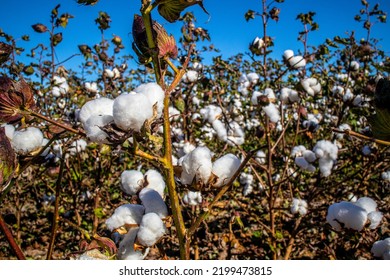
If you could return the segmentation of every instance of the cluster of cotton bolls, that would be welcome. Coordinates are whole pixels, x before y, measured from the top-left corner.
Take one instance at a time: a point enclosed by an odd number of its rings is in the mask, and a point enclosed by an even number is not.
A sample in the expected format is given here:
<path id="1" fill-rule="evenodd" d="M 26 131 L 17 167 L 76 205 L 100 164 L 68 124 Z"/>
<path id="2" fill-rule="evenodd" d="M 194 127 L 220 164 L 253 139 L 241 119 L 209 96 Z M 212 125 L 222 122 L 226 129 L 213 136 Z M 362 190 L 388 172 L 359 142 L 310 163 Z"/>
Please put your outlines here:
<path id="1" fill-rule="evenodd" d="M 245 74 L 241 74 L 241 75 L 238 81 L 239 82 L 238 87 L 238 92 L 242 94 L 243 96 L 247 96 L 249 92 L 249 89 L 256 85 L 259 81 L 260 76 L 256 73 L 252 72 L 251 73 Z"/>
<path id="2" fill-rule="evenodd" d="M 370 222 L 369 228 L 374 229 L 378 227 L 382 219 L 383 215 L 381 212 L 377 211 L 377 203 L 372 199 L 368 197 L 360 197 L 356 202 L 344 201 L 332 204 L 328 209 L 326 220 L 335 230 L 339 231 L 343 228 L 352 229 L 357 231 L 361 231 L 365 226 L 368 221 Z"/>
<path id="3" fill-rule="evenodd" d="M 114 231 L 120 228 L 130 228 L 126 233 L 122 234 L 117 231 L 113 234 L 113 239 L 120 243 L 117 255 L 118 259 L 131 260 L 144 259 L 148 252 L 149 248 L 161 239 L 166 232 L 166 227 L 163 220 L 168 216 L 168 209 L 164 201 L 165 197 L 164 193 L 165 185 L 164 179 L 158 171 L 151 169 L 144 174 L 140 171 L 136 170 L 126 170 L 121 173 L 121 189 L 126 193 L 130 195 L 137 195 L 141 204 L 124 204 L 115 209 L 114 213 L 106 221 L 106 226 L 110 231 Z M 134 249 L 136 244 L 147 247 L 144 251 Z"/>
<path id="4" fill-rule="evenodd" d="M 305 91 L 305 92 L 311 96 L 314 96 L 322 92 L 322 87 L 319 81 L 315 78 L 309 77 L 311 78 L 306 78 L 302 80 L 301 81 L 301 85 Z"/>
<path id="5" fill-rule="evenodd" d="M 253 192 L 254 182 L 255 184 L 254 176 L 250 173 L 250 169 L 249 172 L 243 172 L 240 174 L 239 181 L 242 186 L 243 184 L 243 195 L 246 196 Z"/>
<path id="6" fill-rule="evenodd" d="M 382 258 L 385 260 L 390 260 L 390 237 L 387 238 L 383 240 L 380 240 L 375 242 L 372 247 L 371 252 L 374 256 L 375 257 Z"/>
<path id="7" fill-rule="evenodd" d="M 297 69 L 302 68 L 306 66 L 306 61 L 302 56 L 298 55 L 295 56 L 293 51 L 291 50 L 285 50 L 283 56 L 286 62 L 288 62 L 289 66 L 295 69 Z"/>
<path id="8" fill-rule="evenodd" d="M 154 83 L 146 83 L 139 86 L 129 93 L 123 93 L 114 99 L 102 97 L 86 102 L 81 109 L 79 113 L 79 119 L 83 126 L 90 141 L 101 143 L 109 143 L 109 135 L 101 128 L 113 122 L 119 129 L 125 131 L 133 130 L 139 132 L 146 120 L 152 118 L 153 114 L 153 106 L 157 104 L 157 117 L 161 117 L 163 106 L 164 92 L 158 84 Z"/>
<path id="9" fill-rule="evenodd" d="M 317 159 L 321 174 L 324 178 L 330 175 L 338 155 L 338 149 L 337 145 L 327 140 L 319 140 L 316 144 L 312 150 L 308 150 L 305 146 L 301 145 L 293 147 L 291 155 L 294 159 L 296 165 L 300 167 L 303 170 L 310 172 L 314 172 L 316 169 L 313 164 Z"/>
<path id="10" fill-rule="evenodd" d="M 180 183 L 186 186 L 197 186 L 197 188 L 201 189 L 207 186 L 218 188 L 226 184 L 232 177 L 238 169 L 242 161 L 233 154 L 227 154 L 219 158 L 213 162 L 212 159 L 213 156 L 211 151 L 205 146 L 200 146 L 178 159 L 178 164 L 181 168 L 180 178 Z M 197 202 L 199 203 L 203 200 L 199 197 L 200 194 L 188 192 L 183 199 L 183 202 L 193 205 Z"/>

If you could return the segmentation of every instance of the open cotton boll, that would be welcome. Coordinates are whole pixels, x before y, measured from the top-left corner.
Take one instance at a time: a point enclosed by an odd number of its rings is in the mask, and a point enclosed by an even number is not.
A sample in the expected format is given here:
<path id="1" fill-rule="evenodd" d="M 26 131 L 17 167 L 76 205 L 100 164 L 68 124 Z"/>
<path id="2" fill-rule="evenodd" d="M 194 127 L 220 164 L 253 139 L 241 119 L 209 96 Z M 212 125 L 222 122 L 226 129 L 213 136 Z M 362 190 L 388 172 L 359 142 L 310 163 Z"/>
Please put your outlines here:
<path id="1" fill-rule="evenodd" d="M 115 209 L 114 213 L 107 219 L 105 223 L 108 229 L 111 231 L 127 224 L 130 225 L 140 224 L 143 215 L 145 211 L 145 210 L 144 206 L 137 204 L 124 204 Z"/>
<path id="2" fill-rule="evenodd" d="M 223 123 L 223 122 L 219 120 L 216 120 L 212 122 L 212 126 L 215 131 L 217 134 L 218 139 L 223 140 L 221 141 L 226 141 L 227 139 L 227 132 L 226 127 Z"/>
<path id="3" fill-rule="evenodd" d="M 183 169 L 181 176 L 181 182 L 188 185 L 191 184 L 195 176 L 197 180 L 202 182 L 203 184 L 207 183 L 210 177 L 212 168 L 211 155 L 211 151 L 206 147 L 198 147 L 192 151 L 187 155 L 183 159 L 181 163 Z"/>
<path id="4" fill-rule="evenodd" d="M 199 112 L 204 120 L 206 120 L 211 124 L 222 115 L 222 110 L 220 107 L 213 105 L 208 105 L 200 110 L 200 112 Z"/>
<path id="5" fill-rule="evenodd" d="M 114 121 L 117 126 L 123 130 L 127 131 L 131 129 L 136 131 L 140 131 L 145 121 L 153 116 L 153 112 L 152 105 L 149 100 L 145 95 L 141 94 L 133 93 L 123 94 L 115 98 L 113 106 L 113 113 Z"/>
<path id="6" fill-rule="evenodd" d="M 329 224 L 337 231 L 341 230 L 343 223 L 345 228 L 348 228 L 360 231 L 362 230 L 367 221 L 367 212 L 362 208 L 350 202 L 343 201 L 341 202 L 332 204 L 328 209 L 328 211 L 326 219 Z"/>
<path id="7" fill-rule="evenodd" d="M 95 82 L 86 82 L 85 85 L 84 84 L 86 90 L 92 93 L 97 93 L 98 91 L 97 83 Z"/>
<path id="8" fill-rule="evenodd" d="M 199 76 L 199 73 L 197 71 L 193 70 L 188 70 L 183 76 L 182 78 L 183 82 L 188 83 L 193 83 L 197 81 Z"/>
<path id="9" fill-rule="evenodd" d="M 140 201 L 141 199 L 142 204 L 145 208 L 145 213 L 156 213 L 160 218 L 164 218 L 168 216 L 168 210 L 166 205 L 163 199 L 159 193 L 155 190 L 150 188 L 144 188 L 140 191 L 139 195 Z"/>
<path id="10" fill-rule="evenodd" d="M 150 247 L 154 245 L 165 233 L 166 232 L 166 228 L 163 222 L 159 216 L 157 214 L 153 213 L 146 213 L 142 218 L 142 219 L 137 235 L 137 240 L 141 245 Z"/>
<path id="11" fill-rule="evenodd" d="M 226 184 L 238 169 L 241 163 L 240 159 L 234 155 L 229 153 L 221 157 L 215 161 L 214 162 L 212 166 L 212 172 L 216 177 L 217 175 L 217 180 L 214 185 L 216 187 L 220 187 Z"/>
<path id="12" fill-rule="evenodd" d="M 138 227 L 136 228 L 131 228 L 126 234 L 120 243 L 119 246 L 117 254 L 117 258 L 120 260 L 143 260 L 146 256 L 149 251 L 149 248 L 146 249 L 144 254 L 141 250 L 135 250 L 134 248 L 134 244 L 137 237 L 138 231 L 139 233 L 139 229 Z"/>
<path id="13" fill-rule="evenodd" d="M 183 202 L 187 205 L 194 206 L 198 205 L 202 203 L 202 199 L 201 192 L 199 192 L 187 191 L 183 196 Z"/>
<path id="14" fill-rule="evenodd" d="M 389 252 L 390 254 L 390 237 L 387 238 L 383 240 L 376 241 L 373 245 L 371 249 L 371 253 L 376 257 L 381 257 L 385 259 L 385 258 L 386 257 L 390 257 Z M 386 259 L 390 259 L 388 258 L 386 258 Z"/>
<path id="15" fill-rule="evenodd" d="M 263 95 L 262 93 L 258 91 L 254 91 L 252 94 L 251 101 L 252 105 L 257 106 L 258 104 L 258 98 Z"/>
<path id="16" fill-rule="evenodd" d="M 332 159 L 326 158 L 322 157 L 324 158 L 320 158 L 318 162 L 319 164 L 319 168 L 321 173 L 323 177 L 328 177 L 330 175 L 333 168 L 334 162 Z"/>
<path id="17" fill-rule="evenodd" d="M 311 164 L 303 157 L 296 157 L 295 160 L 296 165 L 298 165 L 301 169 L 306 171 L 313 172 L 315 171 L 315 167 Z"/>
<path id="18" fill-rule="evenodd" d="M 247 74 L 247 78 L 250 83 L 254 85 L 257 84 L 260 78 L 258 74 L 253 72 L 251 73 L 249 73 Z"/>
<path id="19" fill-rule="evenodd" d="M 255 156 L 255 160 L 259 163 L 261 164 L 265 164 L 266 162 L 266 158 L 267 160 L 266 154 L 263 150 L 259 150 L 256 154 Z"/>
<path id="20" fill-rule="evenodd" d="M 290 58 L 289 57 L 288 63 L 289 61 L 290 66 L 296 69 L 301 68 L 306 66 L 306 60 L 301 56 L 294 56 Z"/>
<path id="21" fill-rule="evenodd" d="M 296 198 L 293 198 L 291 205 L 291 206 L 290 210 L 292 214 L 296 214 L 298 213 L 303 216 L 307 214 L 307 210 L 308 206 L 307 202 L 305 200 Z"/>
<path id="22" fill-rule="evenodd" d="M 272 103 L 270 103 L 266 106 L 262 107 L 262 109 L 269 118 L 271 122 L 276 123 L 281 119 L 280 113 L 277 107 Z"/>
<path id="23" fill-rule="evenodd" d="M 288 60 L 294 56 L 294 52 L 291 50 L 285 50 L 283 54 L 283 57 L 287 60 Z"/>
<path id="24" fill-rule="evenodd" d="M 390 170 L 386 171 L 385 171 L 381 173 L 381 179 L 385 181 L 390 181 Z"/>
<path id="25" fill-rule="evenodd" d="M 163 177 L 158 171 L 151 169 L 144 174 L 145 182 L 147 182 L 147 183 L 146 187 L 156 190 L 160 195 L 160 196 L 164 198 L 165 184 L 164 178 Z"/>
<path id="26" fill-rule="evenodd" d="M 4 124 L 0 126 L 5 128 L 5 134 L 9 140 L 12 140 L 13 136 L 15 132 L 15 127 L 13 125 L 9 124 Z"/>
<path id="27" fill-rule="evenodd" d="M 373 211 L 368 214 L 368 220 L 370 221 L 370 225 L 369 228 L 372 229 L 376 229 L 379 225 L 383 217 L 383 213 L 382 213 L 378 211 Z"/>
<path id="28" fill-rule="evenodd" d="M 142 187 L 144 183 L 144 176 L 141 171 L 135 170 L 126 170 L 121 173 L 121 189 L 126 193 L 130 195 L 135 195 Z"/>
<path id="29" fill-rule="evenodd" d="M 292 150 L 291 155 L 293 157 L 299 156 L 303 156 L 304 151 L 306 151 L 307 150 L 305 146 L 301 145 L 297 145 L 299 146 L 294 146 Z"/>
<path id="30" fill-rule="evenodd" d="M 303 88 L 309 95 L 313 96 L 321 92 L 321 85 L 317 80 L 316 78 L 306 78 L 301 81 L 301 84 Z"/>
<path id="31" fill-rule="evenodd" d="M 322 140 L 318 141 L 313 149 L 314 153 L 316 154 L 317 158 L 320 158 L 327 157 L 333 160 L 335 160 L 337 159 L 338 149 L 337 145 L 327 140 Z"/>
<path id="32" fill-rule="evenodd" d="M 114 101 L 111 99 L 103 97 L 101 97 L 87 102 L 83 105 L 79 113 L 79 119 L 83 124 L 93 115 L 113 115 L 113 105 Z"/>
<path id="33" fill-rule="evenodd" d="M 306 150 L 302 152 L 304 153 L 302 154 L 306 161 L 310 162 L 310 163 L 314 162 L 317 158 L 314 152 L 310 150 Z"/>
<path id="34" fill-rule="evenodd" d="M 72 143 L 67 150 L 69 154 L 73 156 L 84 151 L 86 151 L 85 150 L 87 146 L 87 142 L 83 139 L 79 139 L 72 142 Z"/>
<path id="35" fill-rule="evenodd" d="M 150 82 L 152 83 L 146 83 L 141 85 L 134 89 L 134 92 L 144 94 L 149 100 L 152 105 L 156 104 L 157 102 L 157 110 L 159 118 L 161 116 L 164 104 L 163 105 L 165 95 L 163 90 L 159 84 Z"/>
<path id="36" fill-rule="evenodd" d="M 113 121 L 113 116 L 109 115 L 92 115 L 92 116 L 88 118 L 88 119 L 83 126 L 88 137 L 90 141 L 98 143 L 109 143 L 108 139 L 107 141 L 108 134 L 99 127 L 103 127 Z"/>
<path id="37" fill-rule="evenodd" d="M 23 155 L 25 155 L 29 153 L 37 150 L 41 148 L 42 146 L 43 139 L 43 135 L 40 129 L 35 127 L 28 127 L 28 128 L 17 131 L 14 132 L 12 140 L 10 141 L 12 146 L 16 153 Z"/>
<path id="38" fill-rule="evenodd" d="M 369 213 L 375 211 L 376 211 L 377 205 L 377 203 L 372 199 L 368 197 L 360 197 L 355 203 L 355 205 L 359 206 L 366 210 L 368 214 Z"/>

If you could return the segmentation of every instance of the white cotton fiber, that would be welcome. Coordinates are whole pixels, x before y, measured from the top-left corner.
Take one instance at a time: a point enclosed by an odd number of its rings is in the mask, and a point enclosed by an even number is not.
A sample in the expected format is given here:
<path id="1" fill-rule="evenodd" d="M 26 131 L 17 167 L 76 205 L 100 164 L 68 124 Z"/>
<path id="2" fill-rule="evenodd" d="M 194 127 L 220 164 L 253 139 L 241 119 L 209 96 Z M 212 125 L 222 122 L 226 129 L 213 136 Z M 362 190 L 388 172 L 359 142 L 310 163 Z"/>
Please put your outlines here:
<path id="1" fill-rule="evenodd" d="M 212 166 L 212 173 L 218 178 L 214 185 L 216 187 L 220 187 L 226 184 L 238 169 L 241 163 L 240 159 L 234 155 L 232 154 L 226 154 L 220 158 L 215 161 Z"/>
<path id="2" fill-rule="evenodd" d="M 368 219 L 370 222 L 370 224 L 369 228 L 372 229 L 376 229 L 379 225 L 383 217 L 383 213 L 382 213 L 378 211 L 373 211 L 368 213 Z"/>
<path id="3" fill-rule="evenodd" d="M 146 213 L 142 218 L 142 219 L 139 230 L 137 234 L 137 241 L 142 245 L 150 247 L 154 245 L 165 233 L 166 232 L 166 228 L 163 222 L 159 216 L 157 214 L 153 213 Z"/>
<path id="4" fill-rule="evenodd" d="M 141 199 L 142 204 L 145 208 L 145 213 L 156 213 L 160 218 L 164 218 L 168 216 L 168 210 L 166 205 L 163 199 L 159 193 L 155 190 L 150 188 L 144 188 L 140 191 L 139 195 L 140 201 Z"/>
<path id="5" fill-rule="evenodd" d="M 84 124 L 83 126 L 88 137 L 90 141 L 98 143 L 108 143 L 107 137 L 108 137 L 107 133 L 103 131 L 100 127 L 103 127 L 113 121 L 113 117 L 110 115 L 92 115 Z"/>
<path id="6" fill-rule="evenodd" d="M 385 259 L 390 259 L 390 237 L 387 238 L 383 240 L 377 241 L 373 244 L 371 251 L 375 257 L 381 257 Z"/>
<path id="7" fill-rule="evenodd" d="M 160 117 L 161 116 L 164 105 L 164 97 L 165 95 L 163 89 L 156 83 L 151 83 L 153 82 L 149 83 L 142 84 L 133 90 L 135 91 L 133 92 L 144 94 L 149 100 L 152 105 L 156 104 L 157 102 L 157 107 L 158 117 Z"/>
<path id="8" fill-rule="evenodd" d="M 182 159 L 182 169 L 181 180 L 183 184 L 191 184 L 194 177 L 199 181 L 206 185 L 211 175 L 212 166 L 211 155 L 211 151 L 206 147 L 198 147 L 192 151 Z"/>
<path id="9" fill-rule="evenodd" d="M 270 103 L 266 106 L 262 107 L 262 109 L 269 118 L 271 122 L 276 123 L 280 120 L 281 116 L 280 117 L 280 113 L 277 107 L 272 103 Z"/>
<path id="10" fill-rule="evenodd" d="M 153 116 L 153 112 L 152 105 L 148 98 L 145 95 L 136 93 L 130 93 L 128 94 L 123 94 L 119 96 L 114 100 L 113 109 L 113 115 L 115 123 L 118 127 L 125 131 L 132 129 L 136 131 L 140 131 L 145 121 Z"/>
<path id="11" fill-rule="evenodd" d="M 199 192 L 187 191 L 183 196 L 183 202 L 187 205 L 194 206 L 199 204 L 202 203 L 202 199 L 201 192 Z"/>
<path id="12" fill-rule="evenodd" d="M 73 156 L 84 151 L 86 151 L 85 150 L 87 146 L 87 142 L 83 139 L 76 139 L 78 140 L 73 141 L 67 150 L 69 154 Z"/>
<path id="13" fill-rule="evenodd" d="M 284 51 L 283 57 L 287 60 L 288 60 L 294 56 L 294 52 L 291 50 L 288 50 Z"/>
<path id="14" fill-rule="evenodd" d="M 12 140 L 13 136 L 15 132 L 15 127 L 12 125 L 8 124 L 4 124 L 0 126 L 5 128 L 5 135 L 9 138 L 7 139 Z"/>
<path id="15" fill-rule="evenodd" d="M 212 122 L 212 126 L 215 131 L 216 131 L 217 135 L 217 136 L 220 140 L 225 141 L 227 140 L 227 131 L 225 125 L 220 120 L 216 120 Z"/>
<path id="16" fill-rule="evenodd" d="M 141 171 L 135 170 L 126 170 L 122 172 L 121 177 L 121 189 L 126 193 L 130 195 L 135 195 L 142 187 L 144 183 L 144 176 Z"/>
<path id="17" fill-rule="evenodd" d="M 307 202 L 305 200 L 296 198 L 293 198 L 291 205 L 291 206 L 290 210 L 292 214 L 296 214 L 298 213 L 303 216 L 307 214 L 307 210 L 308 206 Z"/>
<path id="18" fill-rule="evenodd" d="M 199 112 L 204 120 L 206 120 L 211 124 L 222 115 L 222 110 L 220 107 L 213 105 L 209 105 L 205 107 L 199 110 L 201 111 Z"/>
<path id="19" fill-rule="evenodd" d="M 148 252 L 150 250 L 146 249 L 146 254 L 143 254 L 141 250 L 134 250 L 134 246 L 135 240 L 139 231 L 139 230 L 138 226 L 137 228 L 131 228 L 126 234 L 120 243 L 119 246 L 117 254 L 117 258 L 120 260 L 143 260 Z"/>
<path id="20" fill-rule="evenodd" d="M 17 131 L 14 132 L 13 137 L 11 141 L 11 144 L 16 153 L 24 155 L 37 150 L 41 148 L 42 146 L 43 139 L 43 135 L 39 128 L 32 127 L 28 127 L 28 128 Z"/>
<path id="21" fill-rule="evenodd" d="M 108 98 L 102 97 L 97 99 L 96 99 L 86 102 L 82 107 L 79 113 L 79 119 L 83 124 L 93 115 L 113 115 L 113 105 L 114 101 Z"/>
<path id="22" fill-rule="evenodd" d="M 144 179 L 145 183 L 147 183 L 146 187 L 156 190 L 160 195 L 163 199 L 164 198 L 165 182 L 163 177 L 158 171 L 151 169 L 144 174 Z"/>
<path id="23" fill-rule="evenodd" d="M 366 223 L 367 219 L 367 213 L 364 209 L 358 206 L 353 203 L 344 201 L 343 202 L 335 203 L 331 205 L 328 209 L 328 213 L 326 219 L 329 224 L 336 230 L 341 230 L 343 224 L 345 228 L 355 229 L 353 230 L 361 231 Z"/>
<path id="24" fill-rule="evenodd" d="M 355 205 L 359 206 L 366 210 L 368 214 L 369 213 L 375 211 L 376 211 L 377 205 L 377 203 L 372 199 L 368 197 L 360 197 L 355 203 Z"/>
<path id="25" fill-rule="evenodd" d="M 288 63 L 289 61 L 290 66 L 296 69 L 301 68 L 306 66 L 306 60 L 301 56 L 294 56 L 290 58 L 289 57 Z"/>
<path id="26" fill-rule="evenodd" d="M 117 228 L 118 228 L 127 224 L 131 225 L 140 224 L 143 215 L 145 211 L 145 209 L 142 205 L 134 204 L 124 204 L 115 209 L 115 210 L 112 216 L 105 221 L 106 225 L 109 230 L 112 231 Z"/>

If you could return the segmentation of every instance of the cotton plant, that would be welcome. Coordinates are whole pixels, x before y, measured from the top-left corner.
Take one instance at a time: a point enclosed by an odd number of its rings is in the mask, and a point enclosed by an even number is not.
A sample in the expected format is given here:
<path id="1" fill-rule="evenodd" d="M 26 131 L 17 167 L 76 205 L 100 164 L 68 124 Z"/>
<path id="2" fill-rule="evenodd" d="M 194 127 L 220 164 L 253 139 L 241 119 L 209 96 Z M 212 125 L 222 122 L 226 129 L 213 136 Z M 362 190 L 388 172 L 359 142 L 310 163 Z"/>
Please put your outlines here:
<path id="1" fill-rule="evenodd" d="M 354 202 L 348 201 L 343 201 L 333 204 L 329 206 L 328 211 L 326 218 L 327 222 L 337 231 L 339 231 L 343 228 L 352 229 L 357 231 L 361 231 L 365 227 L 368 222 L 370 223 L 369 228 L 374 229 L 378 227 L 382 219 L 383 215 L 381 212 L 377 211 L 377 206 L 376 202 L 372 199 L 368 197 L 361 197 Z"/>

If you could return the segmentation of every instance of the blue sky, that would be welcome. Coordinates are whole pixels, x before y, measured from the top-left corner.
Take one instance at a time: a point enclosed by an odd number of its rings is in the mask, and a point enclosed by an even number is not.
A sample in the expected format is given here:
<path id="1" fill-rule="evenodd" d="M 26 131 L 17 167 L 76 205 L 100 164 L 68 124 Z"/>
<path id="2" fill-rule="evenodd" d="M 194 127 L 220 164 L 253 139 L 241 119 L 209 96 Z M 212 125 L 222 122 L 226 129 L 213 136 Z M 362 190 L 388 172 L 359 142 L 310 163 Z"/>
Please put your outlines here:
<path id="1" fill-rule="evenodd" d="M 128 53 L 134 54 L 131 48 L 131 28 L 133 15 L 139 11 L 140 5 L 140 0 L 101 0 L 95 6 L 89 7 L 78 5 L 75 0 L 60 0 L 56 1 L 46 0 L 11 0 L 2 0 L 1 8 L 3 12 L 0 18 L 0 28 L 17 38 L 25 34 L 30 35 L 31 41 L 26 43 L 22 42 L 19 44 L 28 50 L 39 42 L 48 43 L 47 34 L 37 34 L 32 30 L 31 25 L 37 23 L 49 24 L 51 10 L 57 4 L 61 4 L 60 13 L 70 13 L 75 17 L 70 20 L 67 28 L 62 30 L 64 39 L 62 43 L 57 47 L 57 57 L 60 62 L 78 51 L 77 45 L 82 44 L 92 45 L 100 41 L 100 34 L 94 21 L 100 11 L 106 11 L 112 18 L 111 28 L 106 31 L 108 39 L 114 34 L 121 36 Z M 287 0 L 282 4 L 277 4 L 281 10 L 279 22 L 270 21 L 268 34 L 275 39 L 274 56 L 279 58 L 285 49 L 302 50 L 302 44 L 297 41 L 298 32 L 302 30 L 302 26 L 296 19 L 297 14 L 312 11 L 316 12 L 315 21 L 320 25 L 320 29 L 310 35 L 309 45 L 317 45 L 336 35 L 343 36 L 348 32 L 355 31 L 358 39 L 367 36 L 361 24 L 355 22 L 353 18 L 361 8 L 360 0 Z M 260 17 L 247 23 L 243 15 L 250 9 L 260 12 L 261 6 L 261 0 L 204 0 L 204 5 L 209 12 L 210 17 L 197 7 L 191 8 L 198 20 L 196 24 L 208 30 L 216 48 L 220 49 L 223 57 L 227 58 L 232 55 L 248 51 L 248 45 L 257 36 L 262 37 L 262 27 Z M 383 40 L 379 43 L 390 56 L 390 33 L 389 23 L 375 25 L 371 36 Z M 178 34 L 180 31 L 181 23 L 170 24 L 155 13 L 154 18 L 164 25 L 169 33 Z M 390 0 L 377 0 L 371 2 L 372 7 L 376 2 L 380 4 L 381 9 L 390 14 Z M 81 58 L 74 58 L 65 66 L 74 68 L 79 62 Z"/>

